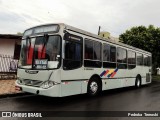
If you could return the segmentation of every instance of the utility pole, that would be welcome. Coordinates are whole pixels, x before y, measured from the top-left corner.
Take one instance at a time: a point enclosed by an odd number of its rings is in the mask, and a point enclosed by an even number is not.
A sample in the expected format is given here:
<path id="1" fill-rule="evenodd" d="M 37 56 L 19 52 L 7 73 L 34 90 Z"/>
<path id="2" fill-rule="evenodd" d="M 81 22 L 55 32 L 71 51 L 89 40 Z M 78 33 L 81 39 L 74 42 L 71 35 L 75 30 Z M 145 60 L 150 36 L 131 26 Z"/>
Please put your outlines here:
<path id="1" fill-rule="evenodd" d="M 99 36 L 100 32 L 101 26 L 99 26 L 98 33 Z"/>

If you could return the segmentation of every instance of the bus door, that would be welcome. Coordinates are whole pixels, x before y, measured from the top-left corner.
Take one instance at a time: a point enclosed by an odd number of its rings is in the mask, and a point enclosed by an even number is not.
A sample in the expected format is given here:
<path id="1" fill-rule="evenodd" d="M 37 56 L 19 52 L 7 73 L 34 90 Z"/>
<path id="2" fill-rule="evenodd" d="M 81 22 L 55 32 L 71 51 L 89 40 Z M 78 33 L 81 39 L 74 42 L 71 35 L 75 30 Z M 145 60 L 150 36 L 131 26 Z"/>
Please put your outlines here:
<path id="1" fill-rule="evenodd" d="M 82 64 L 83 42 L 83 38 L 79 36 L 68 33 L 67 32 L 64 36 L 65 43 L 64 46 L 64 54 L 63 65 L 63 69 L 61 74 L 61 78 L 62 82 L 66 82 L 69 84 L 65 85 L 62 84 L 62 94 L 63 96 L 68 95 L 77 94 L 81 93 L 81 81 L 83 78 L 83 73 L 82 68 L 81 70 Z"/>

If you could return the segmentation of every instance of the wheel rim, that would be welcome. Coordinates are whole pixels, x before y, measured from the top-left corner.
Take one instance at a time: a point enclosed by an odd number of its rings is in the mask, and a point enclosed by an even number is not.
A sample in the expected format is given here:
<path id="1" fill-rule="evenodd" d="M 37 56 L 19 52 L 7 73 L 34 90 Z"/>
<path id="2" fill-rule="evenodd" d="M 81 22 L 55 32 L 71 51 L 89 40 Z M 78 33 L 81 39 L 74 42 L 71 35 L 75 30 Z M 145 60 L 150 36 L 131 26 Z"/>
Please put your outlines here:
<path id="1" fill-rule="evenodd" d="M 98 88 L 98 84 L 97 83 L 93 81 L 94 82 L 91 82 L 90 86 L 90 90 L 93 94 L 97 92 Z"/>

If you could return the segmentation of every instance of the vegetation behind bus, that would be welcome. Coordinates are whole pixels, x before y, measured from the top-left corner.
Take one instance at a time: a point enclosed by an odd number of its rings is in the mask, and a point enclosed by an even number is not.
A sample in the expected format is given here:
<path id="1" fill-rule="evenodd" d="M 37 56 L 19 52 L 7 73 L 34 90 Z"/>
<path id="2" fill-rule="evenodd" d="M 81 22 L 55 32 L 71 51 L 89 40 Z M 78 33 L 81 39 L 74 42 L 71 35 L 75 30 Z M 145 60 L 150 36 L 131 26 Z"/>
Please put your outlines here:
<path id="1" fill-rule="evenodd" d="M 156 74 L 156 68 L 159 67 L 160 67 L 160 49 L 159 51 L 160 45 L 160 28 L 156 28 L 152 25 L 150 25 L 147 27 L 143 26 L 133 27 L 129 30 L 125 30 L 127 31 L 119 36 L 120 42 L 136 47 L 147 51 L 152 53 L 152 62 L 153 70 L 153 74 Z"/>

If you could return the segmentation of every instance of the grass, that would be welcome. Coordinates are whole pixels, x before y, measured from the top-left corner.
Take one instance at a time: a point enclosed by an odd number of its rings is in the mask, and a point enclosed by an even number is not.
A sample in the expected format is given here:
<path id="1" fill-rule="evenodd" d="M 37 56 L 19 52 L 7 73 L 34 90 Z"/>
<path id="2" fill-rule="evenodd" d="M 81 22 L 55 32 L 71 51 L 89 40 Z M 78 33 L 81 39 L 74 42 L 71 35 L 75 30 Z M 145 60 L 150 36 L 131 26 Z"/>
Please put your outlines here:
<path id="1" fill-rule="evenodd" d="M 160 81 L 160 75 L 152 75 L 152 81 Z"/>

